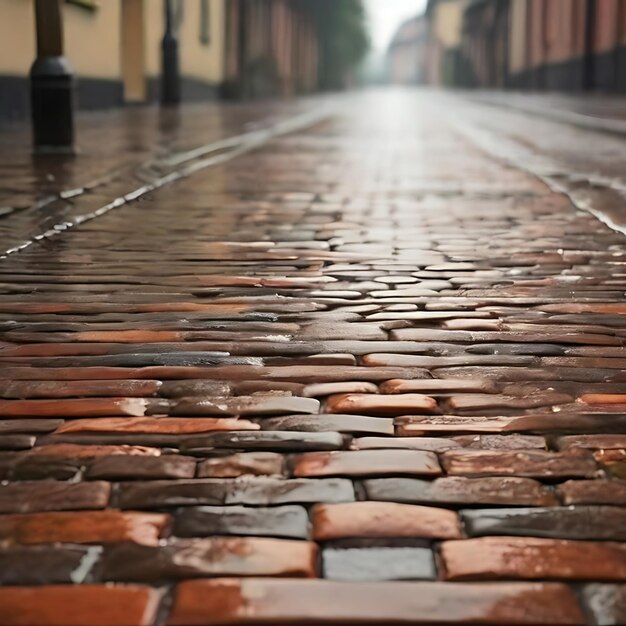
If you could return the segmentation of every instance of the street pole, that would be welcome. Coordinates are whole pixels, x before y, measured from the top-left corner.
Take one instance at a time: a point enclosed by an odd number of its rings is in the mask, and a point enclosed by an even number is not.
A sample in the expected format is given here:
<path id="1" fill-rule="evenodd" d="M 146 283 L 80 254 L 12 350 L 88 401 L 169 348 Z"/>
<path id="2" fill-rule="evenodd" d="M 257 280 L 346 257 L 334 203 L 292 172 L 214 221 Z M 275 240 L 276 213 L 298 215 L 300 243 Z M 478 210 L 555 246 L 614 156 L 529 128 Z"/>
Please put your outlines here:
<path id="1" fill-rule="evenodd" d="M 74 129 L 73 116 L 75 87 L 73 73 L 69 62 L 63 55 L 63 42 L 62 19 L 60 0 L 35 0 L 36 37 L 37 41 L 37 56 L 30 70 L 31 117 L 32 121 L 34 149 L 35 153 L 51 153 L 74 154 Z"/>
<path id="2" fill-rule="evenodd" d="M 178 47 L 178 42 L 175 31 L 172 0 L 164 0 L 165 31 L 162 41 L 162 73 L 161 96 L 161 103 L 165 105 L 174 105 L 180 103 L 180 77 Z"/>

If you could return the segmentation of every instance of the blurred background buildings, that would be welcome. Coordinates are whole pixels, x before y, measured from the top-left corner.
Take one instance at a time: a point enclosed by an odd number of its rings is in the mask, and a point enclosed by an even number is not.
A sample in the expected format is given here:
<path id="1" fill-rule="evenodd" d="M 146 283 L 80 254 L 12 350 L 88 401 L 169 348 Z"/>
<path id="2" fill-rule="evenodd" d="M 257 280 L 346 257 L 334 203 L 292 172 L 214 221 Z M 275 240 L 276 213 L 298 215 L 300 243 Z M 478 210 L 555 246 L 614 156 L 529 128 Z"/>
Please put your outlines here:
<path id="1" fill-rule="evenodd" d="M 339 89 L 351 83 L 355 66 L 361 59 L 368 46 L 364 9 L 359 0 L 0 0 L 0 121 L 27 117 L 29 109 L 29 72 L 43 39 L 48 41 L 46 55 L 66 57 L 76 84 L 76 103 L 82 109 L 106 108 L 129 103 L 144 103 L 158 100 L 161 94 L 164 70 L 175 70 L 181 100 L 196 100 L 220 97 L 252 97 L 285 96 L 325 89 Z M 60 30 L 55 32 L 55 21 L 47 12 L 56 6 L 60 15 Z M 38 8 L 44 12 L 38 20 Z"/>
<path id="2" fill-rule="evenodd" d="M 394 83 L 406 83 L 408 75 L 414 78 L 409 82 L 460 87 L 487 87 L 544 90 L 626 92 L 626 0 L 429 0 L 424 15 L 401 25 L 389 49 L 387 63 L 389 80 Z M 409 48 L 420 52 L 420 69 L 414 67 L 414 61 L 405 54 Z"/>
<path id="3" fill-rule="evenodd" d="M 169 105 L 181 101 L 226 98 L 282 97 L 343 88 L 364 82 L 473 88 L 505 88 L 543 90 L 626 92 L 626 0 L 0 0 L 0 122 L 23 119 L 31 113 L 35 124 L 65 125 L 65 138 L 48 136 L 42 143 L 70 143 L 73 109 L 98 109 L 159 101 Z M 385 34 L 383 48 L 378 41 L 377 57 L 364 72 L 362 62 L 370 42 L 370 33 L 380 40 L 381 27 Z"/>

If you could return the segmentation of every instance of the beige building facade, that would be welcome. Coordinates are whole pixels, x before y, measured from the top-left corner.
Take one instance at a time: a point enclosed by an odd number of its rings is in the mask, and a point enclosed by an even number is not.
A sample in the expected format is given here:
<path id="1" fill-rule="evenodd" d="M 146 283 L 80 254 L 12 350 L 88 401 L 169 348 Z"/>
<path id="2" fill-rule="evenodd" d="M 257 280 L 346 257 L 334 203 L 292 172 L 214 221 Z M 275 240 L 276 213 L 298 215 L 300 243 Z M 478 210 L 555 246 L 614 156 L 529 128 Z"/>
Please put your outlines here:
<path id="1" fill-rule="evenodd" d="M 460 51 L 464 13 L 468 0 L 429 0 L 426 13 L 429 35 L 429 42 L 426 63 L 426 70 L 427 82 L 432 84 L 451 85 L 458 84 L 460 69 Z"/>
<path id="2" fill-rule="evenodd" d="M 77 98 L 79 108 L 101 108 L 135 102 L 145 102 L 157 98 L 161 65 L 161 42 L 165 25 L 163 0 L 75 0 L 62 2 L 65 55 L 73 68 L 77 81 Z M 173 0 L 174 11 L 184 98 L 205 97 L 216 94 L 224 78 L 225 22 L 225 5 L 228 0 Z M 36 54 L 34 0 L 1 0 L 0 5 L 0 118 L 20 118 L 28 109 L 28 73 Z"/>

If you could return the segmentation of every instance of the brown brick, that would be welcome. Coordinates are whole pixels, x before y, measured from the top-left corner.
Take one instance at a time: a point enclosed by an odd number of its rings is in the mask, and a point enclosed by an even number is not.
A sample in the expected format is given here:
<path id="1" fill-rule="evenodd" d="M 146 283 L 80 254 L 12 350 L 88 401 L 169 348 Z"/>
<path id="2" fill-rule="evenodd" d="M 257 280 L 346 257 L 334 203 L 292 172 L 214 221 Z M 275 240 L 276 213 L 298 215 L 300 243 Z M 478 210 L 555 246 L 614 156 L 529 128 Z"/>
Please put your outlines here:
<path id="1" fill-rule="evenodd" d="M 312 398 L 285 396 L 254 396 L 248 397 L 238 396 L 240 397 L 212 398 L 184 398 L 178 401 L 170 412 L 171 415 L 186 416 L 266 416 L 288 414 L 310 414 L 319 412 L 320 402 Z"/>
<path id="2" fill-rule="evenodd" d="M 111 486 L 108 482 L 69 483 L 54 481 L 41 481 L 39 482 L 22 482 L 4 485 L 0 485 L 0 513 L 24 513 L 54 511 L 93 509 L 100 509 L 105 508 L 109 500 Z"/>
<path id="3" fill-rule="evenodd" d="M 92 396 L 99 397 L 148 397 L 156 395 L 162 383 L 155 380 L 118 380 L 116 381 L 69 381 L 64 383 L 45 381 L 19 382 L 4 382 L 0 384 L 0 393 L 3 398 L 22 399 L 88 397 Z M 43 344 L 49 346 L 52 344 Z"/>
<path id="4" fill-rule="evenodd" d="M 98 458 L 89 465 L 85 472 L 85 478 L 92 479 L 121 480 L 193 478 L 196 472 L 196 458 L 171 454 L 158 456 L 143 456 L 115 455 Z"/>
<path id="5" fill-rule="evenodd" d="M 516 422 L 516 417 L 495 416 L 491 417 L 475 417 L 440 415 L 433 416 L 400 416 L 395 419 L 396 431 L 396 436 L 407 437 L 441 434 L 448 436 L 453 434 L 474 433 L 500 433 L 510 429 L 510 425 Z"/>
<path id="6" fill-rule="evenodd" d="M 465 622 L 496 626 L 509 625 L 584 624 L 585 620 L 575 596 L 566 586 L 556 583 L 519 583 L 481 584 L 410 582 L 374 583 L 261 579 L 219 579 L 214 580 L 185 581 L 177 586 L 168 626 L 216 626 L 226 624 L 302 624 L 308 621 L 313 624 L 338 626 L 342 624 L 461 624 Z"/>
<path id="7" fill-rule="evenodd" d="M 626 581 L 626 544 L 603 542 L 572 541 L 526 537 L 485 537 L 477 539 L 444 542 L 441 546 L 441 554 L 446 580 L 460 581 L 518 579 L 541 580 L 593 580 Z"/>
<path id="8" fill-rule="evenodd" d="M 211 458 L 202 461 L 198 467 L 198 478 L 220 478 L 237 477 L 245 475 L 282 475 L 284 466 L 284 457 L 278 453 L 266 452 L 249 452 Z"/>
<path id="9" fill-rule="evenodd" d="M 3 626 L 96 626 L 150 626 L 155 618 L 162 593 L 158 590 L 136 586 L 84 585 L 51 585 L 40 587 L 8 587 L 0 588 L 0 610 Z"/>
<path id="10" fill-rule="evenodd" d="M 325 541 L 346 538 L 370 538 L 417 537 L 452 539 L 461 537 L 460 523 L 457 514 L 448 510 L 414 505 L 377 502 L 355 502 L 342 504 L 318 505 L 312 509 L 313 538 L 318 541 Z"/>
<path id="11" fill-rule="evenodd" d="M 509 536 L 529 536 L 559 539 L 626 541 L 626 509 L 615 506 L 588 506 L 578 505 L 566 507 L 533 508 L 470 509 L 461 511 L 466 533 L 470 536 L 500 535 Z"/>
<path id="12" fill-rule="evenodd" d="M 525 451 L 454 450 L 442 453 L 442 464 L 448 474 L 455 475 L 478 476 L 495 476 L 499 475 L 538 478 L 592 477 L 597 475 L 597 467 L 592 455 L 585 451 L 562 452 L 558 453 L 537 450 Z"/>
<path id="13" fill-rule="evenodd" d="M 13 434 L 15 435 L 0 435 L 0 450 L 6 451 L 25 450 L 32 448 L 36 441 L 36 437 L 32 435 Z"/>
<path id="14" fill-rule="evenodd" d="M 265 538 L 235 537 L 213 537 L 211 538 L 178 539 L 157 547 L 148 547 L 135 544 L 120 544 L 107 548 L 102 558 L 101 569 L 103 580 L 131 582 L 149 582 L 196 577 L 217 576 L 271 576 L 312 577 L 316 576 L 317 546 L 312 542 Z"/>
<path id="15" fill-rule="evenodd" d="M 626 480 L 610 479 L 599 479 L 597 480 L 573 480 L 567 481 L 557 486 L 557 493 L 565 505 L 584 504 L 594 504 L 621 505 L 626 506 Z"/>
<path id="16" fill-rule="evenodd" d="M 167 507 L 236 504 L 243 504 L 267 506 L 280 504 L 354 501 L 354 488 L 349 480 L 335 478 L 315 480 L 305 479 L 295 479 L 287 480 L 276 477 L 251 477 L 243 479 L 196 479 L 192 480 L 127 482 L 120 484 L 118 498 L 120 508 L 129 509 L 145 509 Z"/>
<path id="17" fill-rule="evenodd" d="M 293 471 L 294 475 L 300 477 L 325 476 L 369 476 L 393 474 L 439 475 L 441 471 L 436 455 L 430 452 L 415 450 L 368 450 L 360 451 L 315 452 L 304 453 L 295 457 Z"/>
<path id="18" fill-rule="evenodd" d="M 497 409 L 526 409 L 565 404 L 573 402 L 573 398 L 566 394 L 555 392 L 544 392 L 531 395 L 517 396 L 497 394 L 460 394 L 451 396 L 445 400 L 445 405 L 450 414 L 459 411 L 477 411 Z"/>
<path id="19" fill-rule="evenodd" d="M 574 435 L 559 437 L 557 443 L 560 450 L 565 450 L 573 448 L 581 448 L 602 450 L 603 449 L 619 449 L 626 448 L 626 435 L 616 434 L 610 434 L 606 435 L 600 434 L 595 435 Z"/>
<path id="20" fill-rule="evenodd" d="M 294 505 L 272 507 L 216 506 L 188 507 L 177 512 L 173 534 L 178 537 L 206 537 L 216 535 L 262 536 L 286 538 L 305 539 L 309 536 L 309 517 L 305 507 Z"/>
<path id="21" fill-rule="evenodd" d="M 101 550 L 100 546 L 92 547 L 81 546 L 39 545 L 37 546 L 4 546 L 0 551 L 0 586 L 81 583 L 89 578 L 100 555 Z"/>
<path id="22" fill-rule="evenodd" d="M 47 457 L 61 457 L 75 459 L 86 459 L 113 456 L 146 456 L 157 457 L 161 455 L 161 450 L 157 448 L 145 446 L 117 445 L 86 445 L 67 443 L 52 443 L 38 446 L 32 449 L 27 456 L 32 457 L 36 456 Z"/>
<path id="23" fill-rule="evenodd" d="M 0 419 L 0 434 L 31 433 L 46 433 L 51 432 L 63 424 L 63 420 L 57 419 L 32 419 Z"/>
<path id="24" fill-rule="evenodd" d="M 598 450 L 594 453 L 594 457 L 599 465 L 602 467 L 607 474 L 619 478 L 626 479 L 626 449 L 611 449 L 607 450 Z"/>
<path id="25" fill-rule="evenodd" d="M 106 433 L 158 433 L 185 434 L 202 433 L 216 431 L 233 431 L 258 430 L 260 426 L 250 421 L 231 418 L 196 418 L 192 419 L 160 417 L 143 417 L 139 418 L 109 418 L 81 419 L 67 422 L 56 430 L 54 434 L 87 432 Z"/>

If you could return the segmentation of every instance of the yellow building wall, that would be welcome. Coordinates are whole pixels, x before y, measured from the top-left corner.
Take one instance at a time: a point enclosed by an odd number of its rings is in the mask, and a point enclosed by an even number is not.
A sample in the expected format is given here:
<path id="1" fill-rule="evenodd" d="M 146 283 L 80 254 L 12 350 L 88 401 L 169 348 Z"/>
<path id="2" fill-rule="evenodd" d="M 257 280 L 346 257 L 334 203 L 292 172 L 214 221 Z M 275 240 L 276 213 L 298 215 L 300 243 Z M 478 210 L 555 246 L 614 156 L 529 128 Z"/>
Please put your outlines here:
<path id="1" fill-rule="evenodd" d="M 0 5 L 0 74 L 11 75 L 23 75 L 27 74 L 35 57 L 35 49 L 34 10 L 32 1 L 16 0 L 1 0 Z"/>
<path id="2" fill-rule="evenodd" d="M 99 0 L 98 8 L 93 11 L 67 4 L 63 6 L 65 53 L 76 73 L 79 76 L 109 79 L 119 79 L 121 75 L 120 48 L 120 0 Z"/>
<path id="3" fill-rule="evenodd" d="M 92 11 L 69 4 L 63 4 L 65 52 L 77 76 L 106 79 L 121 80 L 121 0 L 99 0 L 96 10 Z M 182 22 L 179 31 L 179 47 L 181 72 L 184 76 L 210 83 L 222 82 L 224 75 L 225 15 L 225 0 L 210 0 L 209 44 L 205 45 L 200 41 L 200 0 L 178 0 L 183 2 Z M 26 76 L 36 55 L 34 9 L 32 0 L 0 0 L 0 74 Z M 143 0 L 145 25 L 145 76 L 157 77 L 160 73 L 160 48 L 164 25 L 163 0 Z"/>
<path id="4" fill-rule="evenodd" d="M 106 0 L 100 2 L 97 10 L 93 11 L 67 4 L 63 5 L 65 53 L 78 76 L 115 79 L 120 77 L 120 5 L 119 0 Z M 34 9 L 32 0 L 1 0 L 0 5 L 0 73 L 7 75 L 27 75 L 36 54 Z"/>
<path id="5" fill-rule="evenodd" d="M 213 83 L 221 82 L 224 76 L 225 12 L 225 0 L 209 0 L 209 43 L 205 45 L 200 40 L 200 20 L 201 12 L 199 0 L 179 0 L 183 5 L 182 17 L 178 32 L 181 75 L 201 81 Z M 159 0 L 144 0 L 146 12 L 146 71 L 149 76 L 154 77 L 160 75 L 161 59 L 161 40 L 164 29 L 163 3 Z"/>
<path id="6" fill-rule="evenodd" d="M 457 0 L 451 1 L 450 0 L 437 3 L 435 10 L 434 30 L 437 40 L 442 44 L 444 48 L 455 48 L 459 46 L 461 42 L 463 15 L 465 4 L 464 0 Z"/>

